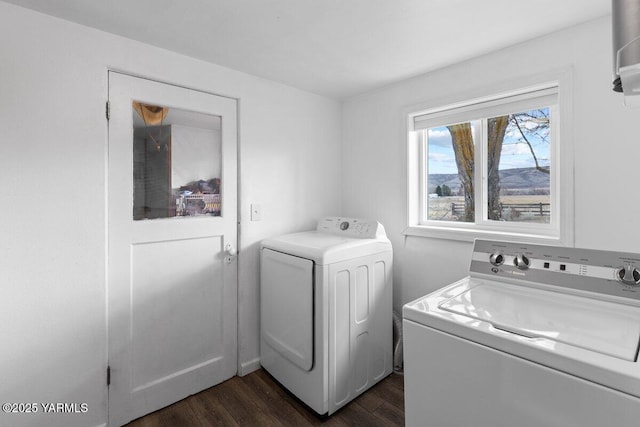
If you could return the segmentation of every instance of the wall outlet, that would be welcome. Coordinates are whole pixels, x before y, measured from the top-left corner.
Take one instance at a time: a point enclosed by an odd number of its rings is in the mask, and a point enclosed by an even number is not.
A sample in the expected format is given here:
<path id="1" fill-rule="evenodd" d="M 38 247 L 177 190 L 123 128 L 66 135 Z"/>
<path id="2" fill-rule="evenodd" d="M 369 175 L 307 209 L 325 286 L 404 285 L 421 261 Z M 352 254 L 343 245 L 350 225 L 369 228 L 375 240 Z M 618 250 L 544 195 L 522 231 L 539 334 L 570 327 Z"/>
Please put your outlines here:
<path id="1" fill-rule="evenodd" d="M 262 213 L 260 204 L 251 204 L 251 221 L 260 221 L 262 218 Z"/>

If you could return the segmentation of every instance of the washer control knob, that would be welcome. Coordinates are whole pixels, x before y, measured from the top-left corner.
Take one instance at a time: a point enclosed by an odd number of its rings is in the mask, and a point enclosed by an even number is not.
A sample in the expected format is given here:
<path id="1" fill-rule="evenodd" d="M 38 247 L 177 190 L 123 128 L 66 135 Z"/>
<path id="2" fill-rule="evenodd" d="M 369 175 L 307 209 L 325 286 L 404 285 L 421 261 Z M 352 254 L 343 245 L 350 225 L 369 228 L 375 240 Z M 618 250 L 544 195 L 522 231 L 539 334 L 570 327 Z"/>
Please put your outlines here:
<path id="1" fill-rule="evenodd" d="M 514 264 L 518 269 L 523 270 L 525 270 L 529 268 L 530 262 L 529 258 L 526 255 L 522 254 L 517 254 L 515 258 L 514 259 Z"/>
<path id="2" fill-rule="evenodd" d="M 640 285 L 640 272 L 637 268 L 632 265 L 624 265 L 626 266 L 619 267 L 617 271 L 617 275 L 619 280 L 625 284 L 635 286 Z"/>
<path id="3" fill-rule="evenodd" d="M 495 266 L 499 266 L 503 264 L 504 262 L 504 255 L 499 252 L 495 252 L 490 255 L 490 263 Z"/>

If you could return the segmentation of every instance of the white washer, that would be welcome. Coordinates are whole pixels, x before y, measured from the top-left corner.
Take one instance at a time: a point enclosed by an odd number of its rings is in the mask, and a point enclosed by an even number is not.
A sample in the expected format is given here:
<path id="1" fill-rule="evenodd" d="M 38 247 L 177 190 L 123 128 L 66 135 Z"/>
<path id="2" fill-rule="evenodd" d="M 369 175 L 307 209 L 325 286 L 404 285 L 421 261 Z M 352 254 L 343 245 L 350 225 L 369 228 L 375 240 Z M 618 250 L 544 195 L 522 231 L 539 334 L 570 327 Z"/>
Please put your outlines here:
<path id="1" fill-rule="evenodd" d="M 320 221 L 315 231 L 290 234 L 263 241 L 261 246 L 261 365 L 286 388 L 319 414 L 331 414 L 392 372 L 392 249 L 383 227 L 378 222 L 359 219 L 331 217 Z"/>
<path id="2" fill-rule="evenodd" d="M 640 254 L 623 253 L 477 240 L 474 245 L 469 276 L 404 306 L 403 311 L 405 370 L 405 413 L 407 426 L 473 427 L 563 427 L 640 426 L 640 365 L 638 361 L 640 330 Z"/>

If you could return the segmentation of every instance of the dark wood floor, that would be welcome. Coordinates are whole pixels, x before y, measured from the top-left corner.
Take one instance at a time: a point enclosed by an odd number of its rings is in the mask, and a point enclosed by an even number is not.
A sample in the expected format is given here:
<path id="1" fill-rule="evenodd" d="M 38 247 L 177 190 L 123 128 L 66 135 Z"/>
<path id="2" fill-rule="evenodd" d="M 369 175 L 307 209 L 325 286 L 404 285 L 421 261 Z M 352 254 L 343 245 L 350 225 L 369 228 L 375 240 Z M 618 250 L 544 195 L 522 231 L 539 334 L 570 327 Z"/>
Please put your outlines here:
<path id="1" fill-rule="evenodd" d="M 243 377 L 235 377 L 227 381 L 132 422 L 128 427 L 185 426 L 191 427 L 226 426 L 357 426 L 404 426 L 404 414 L 403 375 L 395 373 L 385 379 L 331 416 L 322 418 L 318 416 L 284 389 L 265 371 L 261 369 Z"/>

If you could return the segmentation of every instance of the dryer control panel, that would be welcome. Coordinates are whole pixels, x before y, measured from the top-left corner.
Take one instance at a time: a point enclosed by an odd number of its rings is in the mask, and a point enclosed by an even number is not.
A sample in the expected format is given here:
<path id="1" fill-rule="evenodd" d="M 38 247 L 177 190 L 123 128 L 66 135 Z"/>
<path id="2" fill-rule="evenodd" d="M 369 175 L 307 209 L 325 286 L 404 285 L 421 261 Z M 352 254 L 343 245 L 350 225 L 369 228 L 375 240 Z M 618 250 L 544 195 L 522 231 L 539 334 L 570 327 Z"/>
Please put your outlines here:
<path id="1" fill-rule="evenodd" d="M 640 254 L 561 247 L 498 241 L 476 240 L 469 271 L 472 276 L 476 274 L 488 275 L 506 280 L 522 280 L 548 286 L 556 286 L 564 288 L 640 300 Z"/>
<path id="2" fill-rule="evenodd" d="M 344 235 L 345 237 L 358 238 L 378 238 L 387 237 L 383 226 L 376 221 L 361 219 L 341 217 L 326 217 L 318 222 L 317 231 L 327 233 L 338 235 Z"/>

